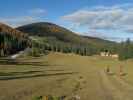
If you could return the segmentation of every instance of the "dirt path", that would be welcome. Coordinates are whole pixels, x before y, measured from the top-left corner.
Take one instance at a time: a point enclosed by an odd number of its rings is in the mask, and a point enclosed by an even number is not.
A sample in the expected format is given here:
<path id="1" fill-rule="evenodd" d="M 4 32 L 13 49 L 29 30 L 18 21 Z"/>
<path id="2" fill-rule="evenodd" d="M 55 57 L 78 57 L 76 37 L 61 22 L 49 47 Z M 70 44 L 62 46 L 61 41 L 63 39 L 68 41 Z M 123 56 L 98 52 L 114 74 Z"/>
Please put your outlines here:
<path id="1" fill-rule="evenodd" d="M 106 100 L 133 100 L 133 94 L 132 96 L 133 91 L 133 87 L 131 86 L 127 83 L 123 81 L 123 80 L 116 76 L 109 76 L 103 71 L 101 71 L 100 74 L 103 86 L 104 91 L 105 89 Z"/>

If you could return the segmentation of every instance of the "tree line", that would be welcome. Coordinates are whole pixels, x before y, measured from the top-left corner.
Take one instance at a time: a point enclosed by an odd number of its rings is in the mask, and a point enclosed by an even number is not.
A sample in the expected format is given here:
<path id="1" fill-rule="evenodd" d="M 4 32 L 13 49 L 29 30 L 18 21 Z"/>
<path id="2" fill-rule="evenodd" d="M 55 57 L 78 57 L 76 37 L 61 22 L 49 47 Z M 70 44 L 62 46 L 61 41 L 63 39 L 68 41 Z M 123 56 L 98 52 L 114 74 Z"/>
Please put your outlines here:
<path id="1" fill-rule="evenodd" d="M 84 56 L 90 56 L 96 54 L 98 54 L 98 49 L 91 45 L 87 44 L 75 44 L 63 42 L 58 40 L 50 39 L 44 40 L 46 39 L 42 39 L 41 41 L 32 40 L 32 51 L 30 53 L 31 55 L 35 55 L 35 56 L 40 54 L 41 53 L 45 53 L 50 51 L 57 52 L 68 53 L 72 53 Z"/>
<path id="2" fill-rule="evenodd" d="M 32 52 L 33 56 L 35 54 L 45 53 L 49 51 L 57 52 L 68 53 L 72 53 L 84 56 L 86 56 L 99 55 L 100 53 L 101 52 L 106 50 L 110 52 L 112 54 L 118 54 L 119 56 L 119 60 L 124 60 L 128 59 L 133 58 L 133 43 L 129 40 L 131 39 L 128 39 L 124 42 L 120 43 L 116 45 L 111 44 L 100 48 L 92 45 L 86 44 L 73 44 L 60 41 L 59 41 L 55 39 L 48 39 L 46 40 L 44 39 L 40 41 L 32 41 L 32 47 L 34 52 Z"/>
<path id="3" fill-rule="evenodd" d="M 124 42 L 122 42 L 118 45 L 110 45 L 100 48 L 92 45 L 86 44 L 73 44 L 60 41 L 52 38 L 53 39 L 41 39 L 38 41 L 32 40 L 32 41 L 27 37 L 23 36 L 18 38 L 18 37 L 12 35 L 5 32 L 0 32 L 0 56 L 5 56 L 16 53 L 19 51 L 23 50 L 28 47 L 32 47 L 32 48 L 29 54 L 33 56 L 39 56 L 41 54 L 45 54 L 50 51 L 57 52 L 68 53 L 72 53 L 84 56 L 90 56 L 98 54 L 100 54 L 101 51 L 107 50 L 111 53 L 117 53 L 119 55 L 119 59 L 121 60 L 125 60 L 128 59 L 133 58 L 133 43 L 128 39 Z"/>

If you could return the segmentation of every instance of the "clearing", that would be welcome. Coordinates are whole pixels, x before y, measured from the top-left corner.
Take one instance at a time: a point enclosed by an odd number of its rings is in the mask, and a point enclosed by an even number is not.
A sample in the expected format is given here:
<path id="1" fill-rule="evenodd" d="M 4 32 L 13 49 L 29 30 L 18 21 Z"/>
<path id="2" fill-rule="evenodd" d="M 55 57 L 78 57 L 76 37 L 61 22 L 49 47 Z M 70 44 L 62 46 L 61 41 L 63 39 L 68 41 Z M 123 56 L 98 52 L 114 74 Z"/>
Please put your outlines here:
<path id="1" fill-rule="evenodd" d="M 66 96 L 66 100 L 70 100 L 74 96 L 79 96 L 81 100 L 133 100 L 133 94 L 132 96 L 133 88 L 133 77 L 132 79 L 133 74 L 132 71 L 133 69 L 132 64 L 133 66 L 133 61 L 131 60 L 126 61 L 122 62 L 117 60 L 117 59 L 105 57 L 95 56 L 90 57 L 84 56 L 80 56 L 72 54 L 50 53 L 49 55 L 35 58 L 33 57 L 22 57 L 15 60 L 4 59 L 0 59 L 0 100 L 32 100 L 34 97 L 39 96 L 53 95 L 54 96 Z M 121 77 L 119 75 L 119 66 L 122 64 L 125 75 Z M 107 66 L 110 66 L 111 70 L 114 73 L 111 75 L 106 74 L 105 70 Z"/>

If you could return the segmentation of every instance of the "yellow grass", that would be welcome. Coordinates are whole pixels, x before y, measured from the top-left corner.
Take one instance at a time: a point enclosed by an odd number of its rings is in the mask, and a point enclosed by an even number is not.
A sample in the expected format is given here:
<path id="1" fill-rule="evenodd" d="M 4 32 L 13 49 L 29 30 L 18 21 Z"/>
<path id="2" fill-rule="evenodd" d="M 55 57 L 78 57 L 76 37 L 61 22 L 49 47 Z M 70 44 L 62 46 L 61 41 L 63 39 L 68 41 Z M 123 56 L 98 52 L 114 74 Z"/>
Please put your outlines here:
<path id="1" fill-rule="evenodd" d="M 81 97 L 81 100 L 116 100 L 114 99 L 110 99 L 113 97 L 111 93 L 109 93 L 108 88 L 105 86 L 112 86 L 108 84 L 105 84 L 110 82 L 105 82 L 104 78 L 100 75 L 100 71 L 103 71 L 109 66 L 114 75 L 108 77 L 108 78 L 116 76 L 118 79 L 119 77 L 119 67 L 121 64 L 124 68 L 123 69 L 126 74 L 125 76 L 122 76 L 122 81 L 126 82 L 131 85 L 133 85 L 133 72 L 132 74 L 133 68 L 133 61 L 131 60 L 126 61 L 122 62 L 117 60 L 117 59 L 105 57 L 95 56 L 90 57 L 84 56 L 80 56 L 72 54 L 50 53 L 49 55 L 36 58 L 29 57 L 25 57 L 17 59 L 14 63 L 8 62 L 9 63 L 4 63 L 4 61 L 0 61 L 0 100 L 32 100 L 32 98 L 42 95 L 41 96 L 49 95 L 60 96 L 64 95 L 67 96 L 66 100 L 68 100 L 73 96 L 77 95 Z M 110 79 L 113 80 L 111 84 L 115 84 L 114 79 Z M 119 87 L 118 85 L 114 85 L 116 86 L 116 92 L 118 90 L 117 86 Z M 101 80 L 103 79 L 104 81 Z M 121 95 L 123 94 L 122 92 Z"/>

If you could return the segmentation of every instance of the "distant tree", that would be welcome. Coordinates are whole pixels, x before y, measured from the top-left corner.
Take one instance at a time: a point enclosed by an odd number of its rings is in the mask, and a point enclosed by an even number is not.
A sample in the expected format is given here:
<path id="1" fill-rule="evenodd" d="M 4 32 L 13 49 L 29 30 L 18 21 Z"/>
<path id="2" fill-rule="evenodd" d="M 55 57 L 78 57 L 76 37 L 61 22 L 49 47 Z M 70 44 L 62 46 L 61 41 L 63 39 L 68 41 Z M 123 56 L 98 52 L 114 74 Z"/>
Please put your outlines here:
<path id="1" fill-rule="evenodd" d="M 124 60 L 128 59 L 133 58 L 133 45 L 130 40 L 131 39 L 127 39 L 126 42 L 122 42 L 121 45 L 121 47 L 119 51 L 119 58 L 120 60 Z"/>

